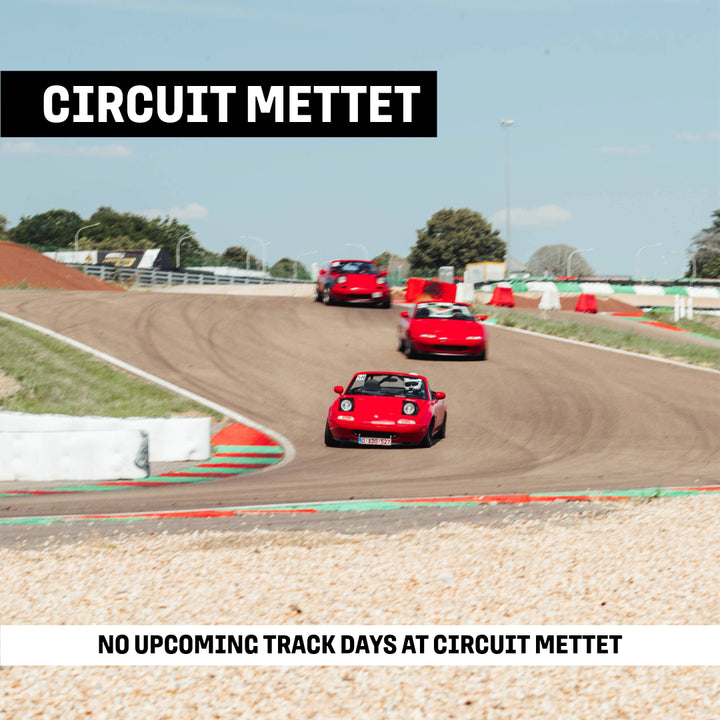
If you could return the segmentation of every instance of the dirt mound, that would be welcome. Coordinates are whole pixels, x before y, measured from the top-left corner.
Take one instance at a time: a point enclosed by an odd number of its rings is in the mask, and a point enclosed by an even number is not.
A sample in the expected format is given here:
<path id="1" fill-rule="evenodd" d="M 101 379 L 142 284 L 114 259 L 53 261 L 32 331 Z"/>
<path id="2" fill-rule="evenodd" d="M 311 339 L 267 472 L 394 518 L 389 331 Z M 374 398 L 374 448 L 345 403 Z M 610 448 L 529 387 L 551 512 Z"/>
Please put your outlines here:
<path id="1" fill-rule="evenodd" d="M 96 278 L 86 276 L 80 271 L 53 260 L 34 250 L 19 244 L 8 241 L 0 241 L 0 288 L 26 286 L 31 288 L 77 290 L 105 290 L 122 291 L 121 287 Z"/>

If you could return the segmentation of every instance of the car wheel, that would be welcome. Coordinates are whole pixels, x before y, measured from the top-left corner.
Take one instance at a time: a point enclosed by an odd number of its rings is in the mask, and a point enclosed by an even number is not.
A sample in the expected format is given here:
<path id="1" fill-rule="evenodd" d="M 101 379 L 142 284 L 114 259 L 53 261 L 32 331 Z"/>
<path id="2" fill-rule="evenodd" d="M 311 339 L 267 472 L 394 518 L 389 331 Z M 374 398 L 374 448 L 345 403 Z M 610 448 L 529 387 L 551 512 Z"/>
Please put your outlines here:
<path id="1" fill-rule="evenodd" d="M 380 303 L 379 306 L 380 308 L 387 309 L 391 307 L 391 302 L 389 298 Z"/>
<path id="2" fill-rule="evenodd" d="M 412 342 L 409 337 L 404 341 L 404 352 L 407 358 L 412 359 L 416 357 L 416 353 L 413 347 Z"/>
<path id="3" fill-rule="evenodd" d="M 323 291 L 322 300 L 325 305 L 332 305 L 333 301 L 330 292 L 330 288 L 326 286 Z"/>
<path id="4" fill-rule="evenodd" d="M 487 349 L 485 346 L 482 351 L 478 354 L 477 358 L 481 361 L 485 361 L 487 358 Z"/>
<path id="5" fill-rule="evenodd" d="M 421 447 L 428 448 L 433 445 L 433 439 L 434 421 L 431 422 L 424 437 L 421 442 Z"/>
<path id="6" fill-rule="evenodd" d="M 447 416 L 447 411 L 439 430 L 438 434 L 438 438 L 443 440 L 446 436 Z"/>
<path id="7" fill-rule="evenodd" d="M 339 442 L 334 438 L 329 428 L 329 425 L 326 421 L 326 425 L 324 439 L 325 445 L 329 447 L 335 447 L 339 446 Z"/>
<path id="8" fill-rule="evenodd" d="M 402 336 L 398 336 L 397 350 L 404 353 L 405 343 L 403 339 Z"/>
<path id="9" fill-rule="evenodd" d="M 322 300 L 322 293 L 319 288 L 317 290 L 316 288 L 315 301 L 317 302 L 321 302 Z"/>

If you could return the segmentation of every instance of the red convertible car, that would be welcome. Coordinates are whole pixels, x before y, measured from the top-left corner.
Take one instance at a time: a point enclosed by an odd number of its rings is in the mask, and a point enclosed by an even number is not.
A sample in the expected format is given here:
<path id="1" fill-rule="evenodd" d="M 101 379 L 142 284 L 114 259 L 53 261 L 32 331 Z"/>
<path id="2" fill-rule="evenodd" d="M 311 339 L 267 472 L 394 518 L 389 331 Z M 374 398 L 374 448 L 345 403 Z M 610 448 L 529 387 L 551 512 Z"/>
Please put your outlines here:
<path id="1" fill-rule="evenodd" d="M 339 385 L 333 389 L 339 396 L 330 407 L 325 430 L 325 445 L 336 446 L 344 443 L 377 446 L 416 445 L 431 447 L 435 440 L 445 437 L 447 421 L 445 393 L 431 391 L 426 378 L 413 373 L 379 372 L 361 372 L 353 377 L 346 389 Z"/>
<path id="2" fill-rule="evenodd" d="M 391 303 L 391 292 L 387 280 L 388 271 L 381 271 L 375 262 L 363 260 L 337 260 L 330 263 L 328 267 L 321 269 L 317 277 L 316 300 L 321 301 L 327 305 L 346 302 L 351 303 L 364 303 L 376 305 L 385 308 L 389 308 Z"/>
<path id="3" fill-rule="evenodd" d="M 424 301 L 416 303 L 410 311 L 405 311 L 400 314 L 397 330 L 398 340 L 398 349 L 411 358 L 421 354 L 473 357 L 484 361 L 487 356 L 487 342 L 485 326 L 472 313 L 470 305 L 462 303 Z"/>

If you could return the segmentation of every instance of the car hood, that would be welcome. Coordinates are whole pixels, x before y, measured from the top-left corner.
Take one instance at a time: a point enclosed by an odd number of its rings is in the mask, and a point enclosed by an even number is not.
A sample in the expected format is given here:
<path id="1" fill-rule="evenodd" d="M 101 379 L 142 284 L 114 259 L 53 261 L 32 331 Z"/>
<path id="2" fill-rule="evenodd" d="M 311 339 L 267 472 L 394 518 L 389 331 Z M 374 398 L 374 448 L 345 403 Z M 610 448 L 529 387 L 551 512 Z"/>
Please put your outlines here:
<path id="1" fill-rule="evenodd" d="M 484 329 L 482 325 L 476 321 L 466 320 L 440 319 L 414 319 L 410 325 L 410 330 L 413 336 L 430 335 L 435 335 L 437 340 L 463 340 L 470 336 L 484 336 Z"/>

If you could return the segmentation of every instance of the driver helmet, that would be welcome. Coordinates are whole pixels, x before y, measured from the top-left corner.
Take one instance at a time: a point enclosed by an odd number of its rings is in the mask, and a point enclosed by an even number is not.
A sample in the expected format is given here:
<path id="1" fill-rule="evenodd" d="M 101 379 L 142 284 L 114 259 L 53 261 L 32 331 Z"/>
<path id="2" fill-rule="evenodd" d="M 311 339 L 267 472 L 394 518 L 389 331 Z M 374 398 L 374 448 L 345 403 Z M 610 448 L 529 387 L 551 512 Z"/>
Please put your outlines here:
<path id="1" fill-rule="evenodd" d="M 422 380 L 415 378 L 405 378 L 404 383 L 405 388 L 406 392 L 420 392 L 422 387 Z"/>

